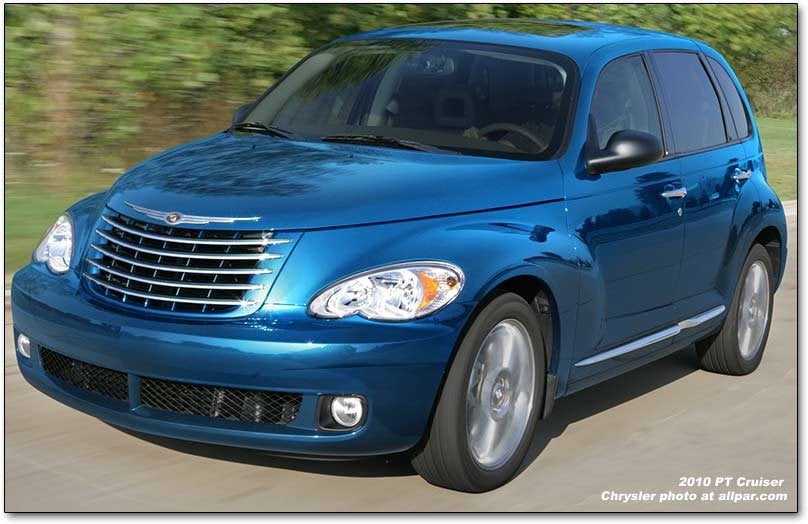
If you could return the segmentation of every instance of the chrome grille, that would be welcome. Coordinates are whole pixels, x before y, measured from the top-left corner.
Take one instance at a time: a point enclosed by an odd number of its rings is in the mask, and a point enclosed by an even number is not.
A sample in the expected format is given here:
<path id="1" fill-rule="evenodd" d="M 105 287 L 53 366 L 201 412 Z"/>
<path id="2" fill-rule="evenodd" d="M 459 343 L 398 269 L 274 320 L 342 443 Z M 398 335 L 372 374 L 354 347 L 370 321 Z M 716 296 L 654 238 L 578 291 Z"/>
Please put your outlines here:
<path id="1" fill-rule="evenodd" d="M 84 277 L 96 292 L 108 298 L 134 307 L 193 314 L 211 314 L 246 313 L 260 305 L 265 296 L 279 261 L 287 251 L 291 238 L 275 238 L 272 231 L 242 231 L 177 227 L 141 221 L 107 209 L 99 222 L 85 262 Z"/>

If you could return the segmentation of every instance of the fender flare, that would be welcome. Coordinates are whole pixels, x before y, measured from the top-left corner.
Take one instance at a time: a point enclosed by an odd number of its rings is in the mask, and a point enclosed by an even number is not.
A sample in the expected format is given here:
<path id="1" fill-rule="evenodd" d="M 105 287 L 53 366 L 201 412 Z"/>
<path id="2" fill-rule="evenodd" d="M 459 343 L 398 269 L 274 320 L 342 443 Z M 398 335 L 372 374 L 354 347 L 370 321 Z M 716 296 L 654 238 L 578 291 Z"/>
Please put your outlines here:
<path id="1" fill-rule="evenodd" d="M 725 297 L 730 297 L 734 291 L 740 276 L 741 269 L 748 253 L 758 236 L 767 228 L 773 228 L 777 231 L 780 238 L 780 258 L 778 270 L 778 280 L 775 287 L 775 291 L 782 280 L 786 261 L 787 247 L 787 227 L 782 206 L 778 205 L 755 213 L 747 223 L 739 226 L 740 230 L 735 246 L 727 248 L 733 250 L 726 266 L 727 270 L 721 280 L 719 289 Z"/>

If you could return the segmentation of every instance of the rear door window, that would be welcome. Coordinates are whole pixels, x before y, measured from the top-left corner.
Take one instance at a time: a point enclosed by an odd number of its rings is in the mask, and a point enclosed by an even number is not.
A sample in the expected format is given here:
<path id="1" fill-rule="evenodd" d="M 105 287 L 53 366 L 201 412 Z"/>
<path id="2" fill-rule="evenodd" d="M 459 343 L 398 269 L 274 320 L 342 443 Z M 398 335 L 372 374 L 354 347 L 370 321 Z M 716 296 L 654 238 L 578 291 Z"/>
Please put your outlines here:
<path id="1" fill-rule="evenodd" d="M 668 106 L 671 130 L 673 135 L 675 153 L 684 153 L 703 149 L 725 143 L 727 139 L 720 103 L 714 87 L 697 54 L 693 53 L 666 52 L 654 52 L 654 59 L 659 75 L 659 82 Z"/>
<path id="2" fill-rule="evenodd" d="M 731 77 L 724 67 L 716 60 L 712 57 L 708 57 L 708 61 L 711 67 L 726 100 L 739 138 L 746 138 L 750 133 L 750 126 L 747 111 L 736 86 Z"/>

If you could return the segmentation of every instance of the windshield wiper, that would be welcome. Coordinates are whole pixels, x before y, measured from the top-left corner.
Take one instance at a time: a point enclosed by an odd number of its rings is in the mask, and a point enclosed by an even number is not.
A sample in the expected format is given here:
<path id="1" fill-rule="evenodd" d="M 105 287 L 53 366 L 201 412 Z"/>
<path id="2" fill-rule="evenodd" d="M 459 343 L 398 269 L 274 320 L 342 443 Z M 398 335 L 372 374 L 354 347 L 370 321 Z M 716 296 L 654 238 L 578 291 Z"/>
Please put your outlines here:
<path id="1" fill-rule="evenodd" d="M 233 129 L 239 131 L 245 131 L 259 133 L 284 138 L 290 139 L 299 137 L 295 133 L 276 126 L 269 126 L 259 122 L 241 122 L 233 125 Z"/>
<path id="2" fill-rule="evenodd" d="M 334 142 L 364 144 L 391 147 L 395 147 L 427 152 L 436 152 L 456 154 L 462 154 L 458 152 L 414 141 L 379 135 L 363 134 L 341 134 L 339 135 L 326 135 L 320 139 L 325 142 Z"/>

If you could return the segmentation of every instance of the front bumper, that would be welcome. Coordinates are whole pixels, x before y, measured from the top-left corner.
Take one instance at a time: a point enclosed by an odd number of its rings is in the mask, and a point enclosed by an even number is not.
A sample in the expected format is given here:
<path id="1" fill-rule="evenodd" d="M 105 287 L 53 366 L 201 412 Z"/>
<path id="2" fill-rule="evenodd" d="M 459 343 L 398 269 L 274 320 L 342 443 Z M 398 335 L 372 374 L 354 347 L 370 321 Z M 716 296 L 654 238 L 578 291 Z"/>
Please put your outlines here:
<path id="1" fill-rule="evenodd" d="M 189 321 L 134 315 L 90 295 L 73 275 L 56 277 L 32 264 L 15 274 L 11 298 L 14 329 L 32 339 L 31 359 L 17 355 L 20 370 L 30 384 L 60 402 L 112 424 L 150 434 L 195 441 L 268 450 L 283 453 L 325 456 L 361 456 L 401 452 L 414 446 L 423 435 L 451 353 L 471 305 L 453 304 L 431 318 L 400 324 L 384 324 L 357 318 L 329 321 L 309 318 L 302 306 L 267 306 L 253 316 L 222 322 Z M 141 377 L 233 388 L 288 392 L 303 395 L 295 420 L 285 425 L 226 420 L 152 409 L 140 403 L 139 381 Z M 91 364 L 126 373 L 129 377 L 129 400 L 123 404 L 57 380 L 44 371 L 39 356 L 39 346 Z M 367 399 L 367 417 L 361 428 L 347 433 L 318 428 L 317 419 L 318 401 L 322 395 L 359 394 Z"/>

